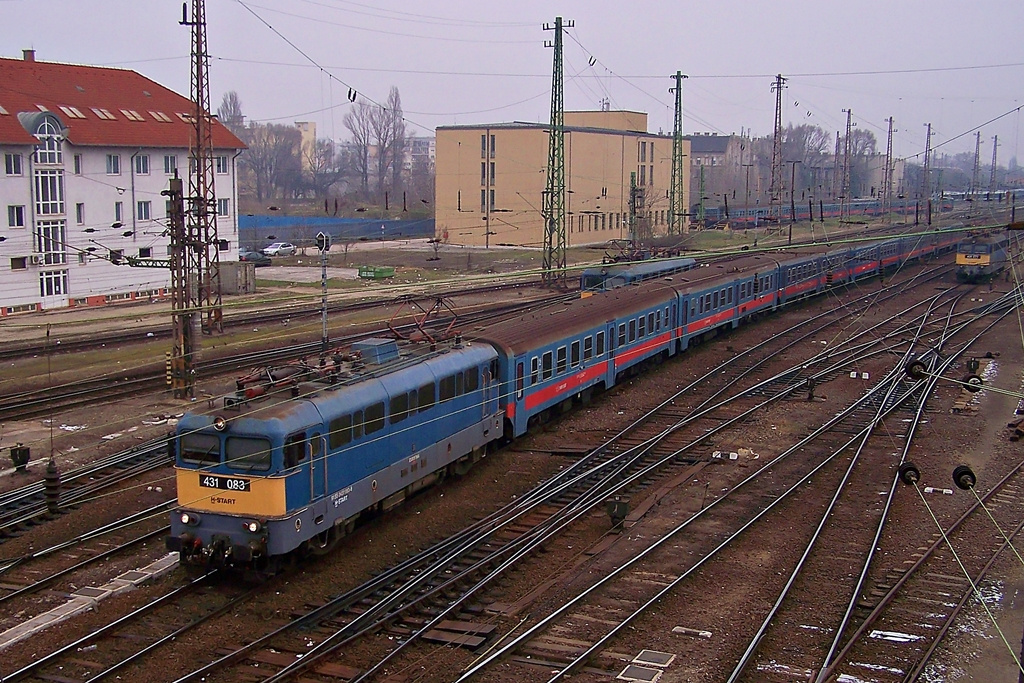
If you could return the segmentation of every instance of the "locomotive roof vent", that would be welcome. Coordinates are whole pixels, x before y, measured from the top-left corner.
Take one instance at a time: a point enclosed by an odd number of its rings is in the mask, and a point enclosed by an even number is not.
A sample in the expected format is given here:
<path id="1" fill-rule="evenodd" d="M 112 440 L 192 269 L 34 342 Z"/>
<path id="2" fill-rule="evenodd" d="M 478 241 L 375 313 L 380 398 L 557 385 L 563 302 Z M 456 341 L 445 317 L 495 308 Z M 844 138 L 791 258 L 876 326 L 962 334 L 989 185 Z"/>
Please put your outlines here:
<path id="1" fill-rule="evenodd" d="M 399 358 L 399 349 L 396 341 L 391 339 L 373 338 L 369 338 L 352 344 L 352 350 L 361 352 L 363 358 L 367 363 L 382 364 L 395 360 Z"/>

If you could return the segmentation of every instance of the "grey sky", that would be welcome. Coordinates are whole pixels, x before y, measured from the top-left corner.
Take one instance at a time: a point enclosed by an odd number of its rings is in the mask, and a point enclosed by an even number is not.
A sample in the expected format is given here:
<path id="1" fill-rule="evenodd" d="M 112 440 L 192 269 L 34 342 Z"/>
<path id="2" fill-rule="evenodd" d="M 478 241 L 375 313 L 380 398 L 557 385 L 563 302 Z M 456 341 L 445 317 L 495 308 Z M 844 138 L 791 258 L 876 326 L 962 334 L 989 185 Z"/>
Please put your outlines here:
<path id="1" fill-rule="evenodd" d="M 651 131 L 672 130 L 671 74 L 679 70 L 691 77 L 684 84 L 685 131 L 768 134 L 773 127 L 774 97 L 768 88 L 775 72 L 790 78 L 784 99 L 783 123 L 813 123 L 833 132 L 845 127 L 844 107 L 852 109 L 857 126 L 874 131 L 884 152 L 886 117 L 896 117 L 896 156 L 918 155 L 924 147 L 926 121 L 933 124 L 933 144 L 941 144 L 1024 103 L 1024 1 L 852 0 L 847 2 L 794 0 L 693 2 L 660 0 L 649 2 L 473 2 L 465 0 L 376 1 L 312 0 L 207 0 L 208 39 L 211 62 L 211 96 L 215 109 L 225 91 L 237 90 L 247 117 L 262 121 L 316 120 L 321 137 L 348 138 L 342 122 L 349 86 L 373 101 L 384 101 L 391 85 L 399 86 L 410 131 L 422 134 L 441 124 L 548 119 L 552 51 L 543 45 L 552 35 L 540 27 L 559 15 L 576 23 L 565 37 L 565 108 L 598 108 L 601 98 L 610 98 L 611 107 L 649 112 Z M 20 57 L 22 48 L 35 48 L 40 60 L 129 67 L 183 94 L 189 94 L 189 29 L 179 26 L 181 3 L 174 0 L 0 0 L 0 56 Z M 1021 112 L 1014 112 L 982 128 L 982 163 L 991 159 L 992 135 L 1000 135 L 1000 165 L 1019 153 Z M 974 152 L 973 133 L 940 147 L 946 153 Z M 253 12 L 279 31 L 294 47 L 270 30 Z"/>

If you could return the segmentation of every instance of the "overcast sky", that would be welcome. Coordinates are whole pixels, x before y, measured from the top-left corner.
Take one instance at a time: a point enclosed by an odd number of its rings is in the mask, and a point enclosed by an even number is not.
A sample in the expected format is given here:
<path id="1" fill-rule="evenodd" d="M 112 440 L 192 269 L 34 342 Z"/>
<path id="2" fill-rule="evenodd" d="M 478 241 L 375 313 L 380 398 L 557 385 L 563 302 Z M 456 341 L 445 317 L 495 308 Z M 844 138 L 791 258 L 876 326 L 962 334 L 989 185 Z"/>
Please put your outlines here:
<path id="1" fill-rule="evenodd" d="M 993 134 L 999 136 L 999 165 L 1018 155 L 1024 88 L 1024 3 L 1020 0 L 847 0 L 753 0 L 614 2 L 467 1 L 207 0 L 208 44 L 211 57 L 211 99 L 215 110 L 226 91 L 237 90 L 247 119 L 272 122 L 316 121 L 320 137 L 348 138 L 342 122 L 350 86 L 362 98 L 383 103 L 392 84 L 399 88 L 409 131 L 423 136 L 439 125 L 488 123 L 516 120 L 545 121 L 549 119 L 552 51 L 543 46 L 553 35 L 541 27 L 559 16 L 575 22 L 564 38 L 565 108 L 595 110 L 606 97 L 612 108 L 649 112 L 649 130 L 671 132 L 673 119 L 672 74 L 679 70 L 690 77 L 684 83 L 684 132 L 771 134 L 776 100 L 769 87 L 776 72 L 789 78 L 784 95 L 783 124 L 813 123 L 833 132 L 845 128 L 845 109 L 851 109 L 856 126 L 874 132 L 884 153 L 886 117 L 896 118 L 895 155 L 906 158 L 924 152 L 926 122 L 933 124 L 933 142 L 944 153 L 974 152 L 974 128 L 982 125 L 982 164 L 991 159 Z M 173 0 L 0 0 L 0 56 L 19 57 L 24 48 L 35 48 L 38 60 L 127 67 L 188 96 L 190 80 L 190 30 L 179 25 L 182 4 Z"/>

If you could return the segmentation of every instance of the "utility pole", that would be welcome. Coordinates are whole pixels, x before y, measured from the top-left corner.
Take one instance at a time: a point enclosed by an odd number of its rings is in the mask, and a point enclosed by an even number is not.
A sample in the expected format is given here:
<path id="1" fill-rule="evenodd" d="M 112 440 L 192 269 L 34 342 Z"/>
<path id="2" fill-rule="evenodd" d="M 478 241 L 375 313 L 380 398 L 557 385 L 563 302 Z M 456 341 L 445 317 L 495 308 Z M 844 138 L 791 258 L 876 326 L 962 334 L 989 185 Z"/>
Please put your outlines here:
<path id="1" fill-rule="evenodd" d="M 892 197 L 894 181 L 893 177 L 894 173 L 892 154 L 894 125 L 894 120 L 891 116 L 887 119 L 888 125 L 887 146 L 885 160 L 885 166 L 883 174 L 883 192 L 882 199 L 883 213 L 885 214 L 887 222 L 891 222 L 892 201 Z"/>
<path id="2" fill-rule="evenodd" d="M 832 197 L 833 201 L 838 198 L 839 192 L 840 166 L 839 167 L 840 147 L 840 132 L 836 130 L 836 139 L 834 157 L 832 184 Z"/>
<path id="3" fill-rule="evenodd" d="M 683 134 L 682 82 L 687 76 L 678 71 L 672 78 L 675 80 L 675 87 L 669 90 L 675 93 L 675 109 L 673 133 L 672 164 L 669 200 L 669 234 L 676 235 L 689 231 L 684 214 L 684 197 Z"/>
<path id="4" fill-rule="evenodd" d="M 192 28 L 192 64 L 191 95 L 194 106 L 192 117 L 193 134 L 191 139 L 189 185 L 187 225 L 194 248 L 186 258 L 187 277 L 195 277 L 198 288 L 194 303 L 197 310 L 202 313 L 202 333 L 223 332 L 222 296 L 219 263 L 220 245 L 217 232 L 212 133 L 213 123 L 210 113 L 210 93 L 208 77 L 209 57 L 207 50 L 205 11 L 205 0 L 192 0 L 192 20 L 188 21 L 184 4 L 181 24 Z"/>
<path id="5" fill-rule="evenodd" d="M 753 165 L 752 163 L 742 164 L 745 169 L 745 199 L 744 208 L 749 211 L 749 201 L 750 195 L 749 182 L 749 178 L 750 170 Z"/>
<path id="6" fill-rule="evenodd" d="M 171 280 L 173 337 L 169 371 L 169 379 L 174 398 L 184 399 L 194 397 L 194 380 L 193 363 L 195 347 L 194 328 L 193 321 L 197 311 L 192 307 L 191 286 L 188 267 L 189 253 L 195 251 L 189 240 L 185 222 L 183 181 L 175 174 L 169 181 L 169 188 L 160 193 L 166 197 L 166 213 L 170 235 L 169 249 L 170 257 L 169 261 Z"/>
<path id="7" fill-rule="evenodd" d="M 981 133 L 979 130 L 976 134 L 976 146 L 974 158 L 973 171 L 970 193 L 972 202 L 976 201 L 976 197 L 979 187 L 980 163 L 980 147 Z"/>
<path id="8" fill-rule="evenodd" d="M 785 87 L 786 79 L 779 73 L 770 88 L 776 95 L 775 121 L 772 158 L 771 180 L 769 192 L 772 212 L 777 218 L 781 218 L 782 174 L 782 92 Z"/>
<path id="9" fill-rule="evenodd" d="M 931 140 L 931 124 L 927 123 L 926 145 L 923 169 L 922 172 L 922 188 L 921 195 L 923 200 L 930 202 L 930 196 L 931 192 L 930 183 Z"/>
<path id="10" fill-rule="evenodd" d="M 799 163 L 803 163 L 799 160 L 791 160 L 786 162 L 791 164 L 791 184 L 790 188 L 791 200 L 791 217 L 788 238 L 788 244 L 792 244 L 792 233 L 793 225 L 796 221 L 795 204 L 795 166 Z M 812 223 L 813 221 L 813 217 L 811 217 Z"/>
<path id="11" fill-rule="evenodd" d="M 637 233 L 636 229 L 638 218 L 638 188 L 636 182 L 636 172 L 631 172 L 630 177 L 629 208 L 629 231 L 630 253 L 635 253 L 636 241 Z"/>
<path id="12" fill-rule="evenodd" d="M 993 137 L 993 147 L 989 187 L 990 192 L 997 190 L 996 179 L 997 159 L 998 135 Z"/>
<path id="13" fill-rule="evenodd" d="M 546 188 L 544 192 L 542 213 L 545 221 L 545 239 L 543 263 L 543 277 L 546 284 L 564 284 L 566 277 L 565 186 L 563 73 L 562 60 L 562 38 L 563 22 L 562 17 L 556 17 L 554 25 L 544 24 L 544 30 L 554 30 L 554 41 L 545 41 L 545 46 L 554 49 L 547 176 Z M 564 25 L 569 28 L 574 27 L 574 22 L 570 21 Z"/>
<path id="14" fill-rule="evenodd" d="M 852 110 L 848 109 L 841 110 L 847 114 L 846 133 L 844 143 L 844 149 L 843 172 L 840 203 L 840 223 L 849 219 L 849 202 L 851 190 L 850 165 L 851 138 L 852 128 Z"/>
<path id="15" fill-rule="evenodd" d="M 697 219 L 698 229 L 702 230 L 706 228 L 705 221 L 706 216 L 705 211 L 705 180 L 704 167 L 702 164 L 699 168 L 699 198 Z"/>

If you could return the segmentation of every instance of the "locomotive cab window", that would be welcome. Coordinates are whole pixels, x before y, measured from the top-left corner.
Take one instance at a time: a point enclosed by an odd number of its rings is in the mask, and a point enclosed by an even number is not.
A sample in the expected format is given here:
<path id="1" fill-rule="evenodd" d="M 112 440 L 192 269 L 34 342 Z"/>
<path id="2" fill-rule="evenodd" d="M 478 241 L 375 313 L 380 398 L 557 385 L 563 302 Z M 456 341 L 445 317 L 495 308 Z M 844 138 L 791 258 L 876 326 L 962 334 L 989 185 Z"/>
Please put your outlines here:
<path id="1" fill-rule="evenodd" d="M 228 437 L 226 441 L 225 453 L 228 466 L 232 469 L 243 471 L 268 471 L 271 466 L 271 449 L 269 441 L 265 439 L 261 439 L 237 437 Z M 297 436 L 303 440 L 300 444 L 301 453 L 305 455 L 305 442 L 303 434 Z"/>
<path id="2" fill-rule="evenodd" d="M 307 442 L 304 433 L 300 432 L 288 436 L 283 447 L 285 468 L 294 467 L 305 460 L 307 453 Z M 238 450 L 242 451 L 241 445 L 237 445 Z M 236 469 L 245 469 L 240 467 L 236 467 Z M 233 468 L 236 463 L 232 463 Z"/>
<path id="3" fill-rule="evenodd" d="M 465 371 L 464 385 L 465 393 L 468 394 L 472 394 L 478 391 L 479 387 L 479 372 L 478 368 L 474 367 Z"/>
<path id="4" fill-rule="evenodd" d="M 215 435 L 193 433 L 181 435 L 181 460 L 187 463 L 202 465 L 220 464 L 220 438 Z"/>

